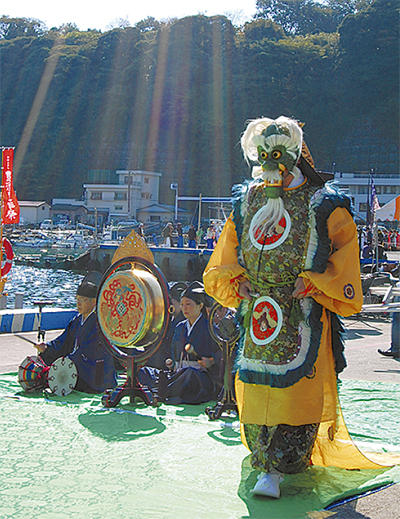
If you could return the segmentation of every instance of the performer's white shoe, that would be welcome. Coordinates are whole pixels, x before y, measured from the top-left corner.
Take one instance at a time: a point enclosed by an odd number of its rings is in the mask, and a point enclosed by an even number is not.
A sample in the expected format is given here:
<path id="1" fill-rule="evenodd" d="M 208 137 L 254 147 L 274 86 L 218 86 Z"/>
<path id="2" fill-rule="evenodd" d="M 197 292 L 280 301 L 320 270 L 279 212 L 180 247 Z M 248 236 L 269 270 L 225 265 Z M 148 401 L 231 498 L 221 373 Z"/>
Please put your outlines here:
<path id="1" fill-rule="evenodd" d="M 258 480 L 254 488 L 250 492 L 251 494 L 256 495 L 266 496 L 276 498 L 280 498 L 280 491 L 279 484 L 285 480 L 280 473 L 262 473 L 258 475 Z"/>

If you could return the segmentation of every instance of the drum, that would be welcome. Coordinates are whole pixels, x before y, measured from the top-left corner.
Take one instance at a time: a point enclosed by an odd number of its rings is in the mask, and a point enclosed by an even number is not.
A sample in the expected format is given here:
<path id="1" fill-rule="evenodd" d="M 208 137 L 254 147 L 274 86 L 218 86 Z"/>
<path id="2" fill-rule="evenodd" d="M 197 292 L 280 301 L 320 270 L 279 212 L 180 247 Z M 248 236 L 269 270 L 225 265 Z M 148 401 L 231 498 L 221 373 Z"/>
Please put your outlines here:
<path id="1" fill-rule="evenodd" d="M 59 396 L 66 396 L 75 388 L 78 377 L 77 370 L 74 362 L 66 357 L 62 357 L 53 362 L 52 366 L 47 366 L 41 358 L 37 356 L 27 356 L 19 367 L 18 376 L 18 381 L 25 391 L 30 392 L 44 390 L 47 386 L 55 394 Z"/>
<path id="2" fill-rule="evenodd" d="M 168 292 L 166 283 L 160 271 L 146 260 L 138 257 L 130 257 L 118 261 L 107 271 L 100 285 L 97 298 L 97 318 L 100 329 L 112 348 L 122 348 L 122 351 L 127 352 L 138 360 L 146 358 L 154 352 L 153 344 L 159 341 L 164 336 L 168 320 Z"/>
<path id="3" fill-rule="evenodd" d="M 72 392 L 77 383 L 78 377 L 77 369 L 73 361 L 66 357 L 61 357 L 53 362 L 48 371 L 47 378 L 47 382 L 50 389 L 53 393 L 59 396 L 65 396 Z"/>
<path id="4" fill-rule="evenodd" d="M 47 373 L 49 368 L 40 357 L 31 355 L 25 358 L 19 367 L 18 374 L 18 381 L 24 390 L 28 392 L 33 391 L 37 391 L 43 389 L 47 386 Z"/>

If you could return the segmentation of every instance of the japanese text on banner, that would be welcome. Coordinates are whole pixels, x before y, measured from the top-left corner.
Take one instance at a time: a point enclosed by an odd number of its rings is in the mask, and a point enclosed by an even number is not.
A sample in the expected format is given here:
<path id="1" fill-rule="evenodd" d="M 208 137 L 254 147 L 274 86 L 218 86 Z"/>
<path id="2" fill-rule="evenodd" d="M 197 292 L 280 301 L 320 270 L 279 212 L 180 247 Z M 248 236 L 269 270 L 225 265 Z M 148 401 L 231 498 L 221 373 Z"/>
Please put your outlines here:
<path id="1" fill-rule="evenodd" d="M 10 148 L 3 148 L 2 153 L 2 224 L 14 224 L 19 222 L 20 216 L 20 209 L 13 185 L 13 165 L 14 149 Z"/>

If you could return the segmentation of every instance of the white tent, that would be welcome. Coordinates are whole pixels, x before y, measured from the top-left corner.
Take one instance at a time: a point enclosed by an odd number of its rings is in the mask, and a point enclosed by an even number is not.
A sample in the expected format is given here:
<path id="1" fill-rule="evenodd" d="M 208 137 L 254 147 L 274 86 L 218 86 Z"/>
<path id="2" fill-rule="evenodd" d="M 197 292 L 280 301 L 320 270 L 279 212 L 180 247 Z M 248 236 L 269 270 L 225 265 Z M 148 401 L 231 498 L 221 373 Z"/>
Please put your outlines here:
<path id="1" fill-rule="evenodd" d="M 386 220 L 392 221 L 395 220 L 400 221 L 400 195 L 387 203 L 382 207 L 376 211 L 375 215 L 375 219 L 383 221 Z"/>

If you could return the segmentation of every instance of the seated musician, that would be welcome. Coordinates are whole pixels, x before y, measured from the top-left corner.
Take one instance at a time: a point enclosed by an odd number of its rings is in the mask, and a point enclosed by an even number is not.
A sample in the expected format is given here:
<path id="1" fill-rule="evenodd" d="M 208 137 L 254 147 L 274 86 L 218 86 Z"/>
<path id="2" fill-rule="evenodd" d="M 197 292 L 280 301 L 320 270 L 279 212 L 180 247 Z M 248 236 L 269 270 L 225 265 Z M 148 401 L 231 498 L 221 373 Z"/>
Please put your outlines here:
<path id="1" fill-rule="evenodd" d="M 171 358 L 171 344 L 175 329 L 178 323 L 185 319 L 180 308 L 180 300 L 181 294 L 187 287 L 186 283 L 178 281 L 171 286 L 168 293 L 170 302 L 170 319 L 166 335 L 157 351 L 146 361 L 146 366 L 156 368 L 162 370 L 166 368 L 165 361 Z"/>
<path id="2" fill-rule="evenodd" d="M 169 375 L 165 389 L 165 394 L 158 394 L 167 404 L 197 404 L 216 399 L 222 386 L 222 378 L 220 369 L 221 359 L 221 351 L 210 335 L 205 304 L 205 294 L 203 285 L 195 280 L 181 295 L 180 306 L 185 319 L 177 324 L 171 344 L 172 359 L 174 363 L 173 371 Z M 155 390 L 160 371 L 145 367 L 139 371 L 139 381 Z"/>
<path id="3" fill-rule="evenodd" d="M 78 374 L 78 380 L 75 390 L 90 393 L 100 393 L 109 388 L 116 387 L 116 374 L 112 355 L 103 345 L 99 334 L 95 310 L 98 285 L 101 277 L 100 273 L 90 272 L 83 280 L 77 290 L 76 298 L 79 315 L 71 320 L 62 334 L 47 344 L 41 343 L 35 346 L 44 362 L 48 365 L 52 364 L 55 360 L 61 357 L 67 357 L 73 361 L 76 366 Z"/>

